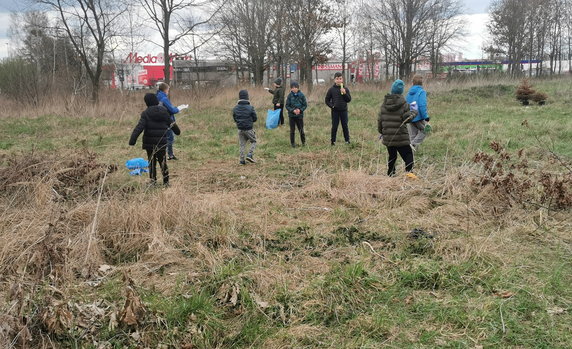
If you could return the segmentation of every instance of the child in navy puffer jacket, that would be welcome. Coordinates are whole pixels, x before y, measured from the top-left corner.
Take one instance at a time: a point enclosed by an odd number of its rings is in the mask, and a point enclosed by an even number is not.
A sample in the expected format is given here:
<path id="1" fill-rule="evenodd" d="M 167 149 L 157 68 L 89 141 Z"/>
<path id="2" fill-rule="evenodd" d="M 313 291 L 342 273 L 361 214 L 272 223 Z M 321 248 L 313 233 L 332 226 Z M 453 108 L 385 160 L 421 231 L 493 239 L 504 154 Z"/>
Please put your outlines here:
<path id="1" fill-rule="evenodd" d="M 257 121 L 257 116 L 254 107 L 250 105 L 248 91 L 242 89 L 239 93 L 239 99 L 237 104 L 233 110 L 233 118 L 238 128 L 238 132 L 240 151 L 240 164 L 246 164 L 244 152 L 245 152 L 246 143 L 250 141 L 251 145 L 248 153 L 246 156 L 246 161 L 253 163 L 257 162 L 254 159 L 254 151 L 256 147 L 256 135 L 252 124 Z"/>

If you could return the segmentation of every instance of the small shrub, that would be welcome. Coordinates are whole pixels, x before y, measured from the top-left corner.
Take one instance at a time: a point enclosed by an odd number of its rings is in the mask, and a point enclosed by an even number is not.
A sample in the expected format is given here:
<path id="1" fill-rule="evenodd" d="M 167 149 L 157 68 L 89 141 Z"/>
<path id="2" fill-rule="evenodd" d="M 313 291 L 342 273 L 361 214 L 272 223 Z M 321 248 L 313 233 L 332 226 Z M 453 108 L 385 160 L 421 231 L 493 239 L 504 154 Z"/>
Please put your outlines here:
<path id="1" fill-rule="evenodd" d="M 533 94 L 531 98 L 532 100 L 540 105 L 544 105 L 548 97 L 549 96 L 545 93 L 541 92 L 537 92 Z"/>
<path id="2" fill-rule="evenodd" d="M 536 92 L 532 87 L 528 79 L 524 79 L 518 87 L 516 91 L 516 99 L 520 101 L 523 105 L 528 105 L 530 100 L 535 93 Z"/>

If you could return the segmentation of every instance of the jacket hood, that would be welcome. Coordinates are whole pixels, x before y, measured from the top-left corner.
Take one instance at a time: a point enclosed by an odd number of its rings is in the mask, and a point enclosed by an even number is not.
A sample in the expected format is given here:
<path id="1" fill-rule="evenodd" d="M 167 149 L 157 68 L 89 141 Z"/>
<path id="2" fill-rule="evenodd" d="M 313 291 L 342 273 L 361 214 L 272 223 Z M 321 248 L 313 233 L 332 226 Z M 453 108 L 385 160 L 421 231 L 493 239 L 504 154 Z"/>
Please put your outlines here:
<path id="1" fill-rule="evenodd" d="M 408 93 L 408 95 L 412 95 L 410 96 L 416 95 L 421 89 L 422 91 L 422 86 L 418 85 L 415 85 L 411 87 Z"/>
<path id="2" fill-rule="evenodd" d="M 406 102 L 403 96 L 398 94 L 387 94 L 384 99 L 384 105 L 387 110 L 391 112 L 400 109 Z"/>
<path id="3" fill-rule="evenodd" d="M 249 105 L 250 103 L 250 101 L 245 99 L 239 99 L 237 102 L 237 104 L 244 105 Z"/>
<path id="4" fill-rule="evenodd" d="M 158 105 L 154 105 L 156 106 L 151 106 L 147 108 L 144 112 L 147 116 L 150 119 L 154 121 L 159 121 L 167 116 L 169 116 L 168 111 L 164 106 Z"/>

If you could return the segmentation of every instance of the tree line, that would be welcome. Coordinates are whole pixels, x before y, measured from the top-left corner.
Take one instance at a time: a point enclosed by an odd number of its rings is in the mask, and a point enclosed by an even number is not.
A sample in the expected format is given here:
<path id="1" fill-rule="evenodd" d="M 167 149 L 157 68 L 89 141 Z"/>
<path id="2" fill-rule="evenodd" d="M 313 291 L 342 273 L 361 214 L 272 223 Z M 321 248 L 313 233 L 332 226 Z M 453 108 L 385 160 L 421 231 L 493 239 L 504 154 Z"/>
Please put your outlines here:
<path id="1" fill-rule="evenodd" d="M 506 59 L 509 63 L 508 72 L 514 76 L 522 75 L 524 68 L 520 61 L 525 60 L 529 61 L 528 75 L 550 75 L 563 73 L 563 62 L 568 60 L 568 70 L 572 69 L 572 2 L 568 0 L 493 0 L 490 9 L 490 20 L 488 27 L 493 43 L 486 47 L 485 51 L 490 59 Z M 533 66 L 531 60 L 543 60 L 541 64 Z"/>
<path id="2" fill-rule="evenodd" d="M 0 90 L 9 91 L 6 81 L 17 80 L 11 86 L 34 85 L 16 97 L 38 102 L 42 94 L 54 88 L 87 96 L 94 102 L 98 101 L 102 81 L 109 72 L 105 69 L 124 52 L 136 52 L 140 47 L 153 45 L 167 57 L 174 52 L 192 56 L 195 62 L 202 58 L 215 57 L 236 66 L 237 78 L 262 86 L 265 71 L 276 69 L 274 76 L 287 76 L 290 64 L 297 64 L 301 81 L 310 91 L 313 86 L 312 70 L 315 65 L 325 63 L 333 54 L 341 58 L 343 68 L 348 61 L 359 60 L 368 66 L 366 78 L 373 79 L 375 63 L 383 60 L 386 78 L 405 78 L 411 75 L 420 60 L 429 60 L 434 74 L 438 73 L 443 53 L 463 36 L 463 25 L 461 0 L 292 0 L 276 1 L 254 0 L 92 0 L 27 0 L 34 5 L 33 11 L 13 15 L 11 37 L 19 52 L 3 62 L 0 71 Z M 496 0 L 491 7 L 491 21 L 489 25 L 495 44 L 486 48 L 489 55 L 504 55 L 513 63 L 524 57 L 549 57 L 557 62 L 566 51 L 570 57 L 570 16 L 555 10 L 559 6 L 571 7 L 568 0 Z M 165 82 L 170 82 L 170 59 L 164 59 Z M 519 65 L 515 63 L 510 68 L 511 73 L 518 73 Z M 568 50 L 563 50 L 567 34 Z"/>

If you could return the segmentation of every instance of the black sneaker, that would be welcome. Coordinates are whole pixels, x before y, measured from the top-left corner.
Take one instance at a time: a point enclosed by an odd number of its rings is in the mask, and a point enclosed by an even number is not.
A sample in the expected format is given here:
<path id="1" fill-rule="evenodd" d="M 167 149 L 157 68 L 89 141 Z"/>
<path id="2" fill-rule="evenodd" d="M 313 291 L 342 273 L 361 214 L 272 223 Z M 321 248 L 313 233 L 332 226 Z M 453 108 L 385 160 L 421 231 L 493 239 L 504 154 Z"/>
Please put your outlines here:
<path id="1" fill-rule="evenodd" d="M 256 162 L 253 157 L 252 155 L 248 156 L 246 158 L 247 161 L 252 163 L 256 163 Z"/>
<path id="2" fill-rule="evenodd" d="M 331 146 L 335 146 L 335 142 L 331 142 Z"/>
<path id="3" fill-rule="evenodd" d="M 246 162 L 244 161 L 240 161 L 240 165 L 246 165 Z"/>
<path id="4" fill-rule="evenodd" d="M 292 149 L 293 148 L 296 148 L 298 146 L 295 144 L 291 144 Z"/>
<path id="5" fill-rule="evenodd" d="M 177 157 L 173 155 L 174 156 L 170 156 L 169 155 L 168 160 L 178 160 L 178 158 Z"/>
<path id="6" fill-rule="evenodd" d="M 350 141 L 345 141 L 345 144 L 350 144 Z"/>

